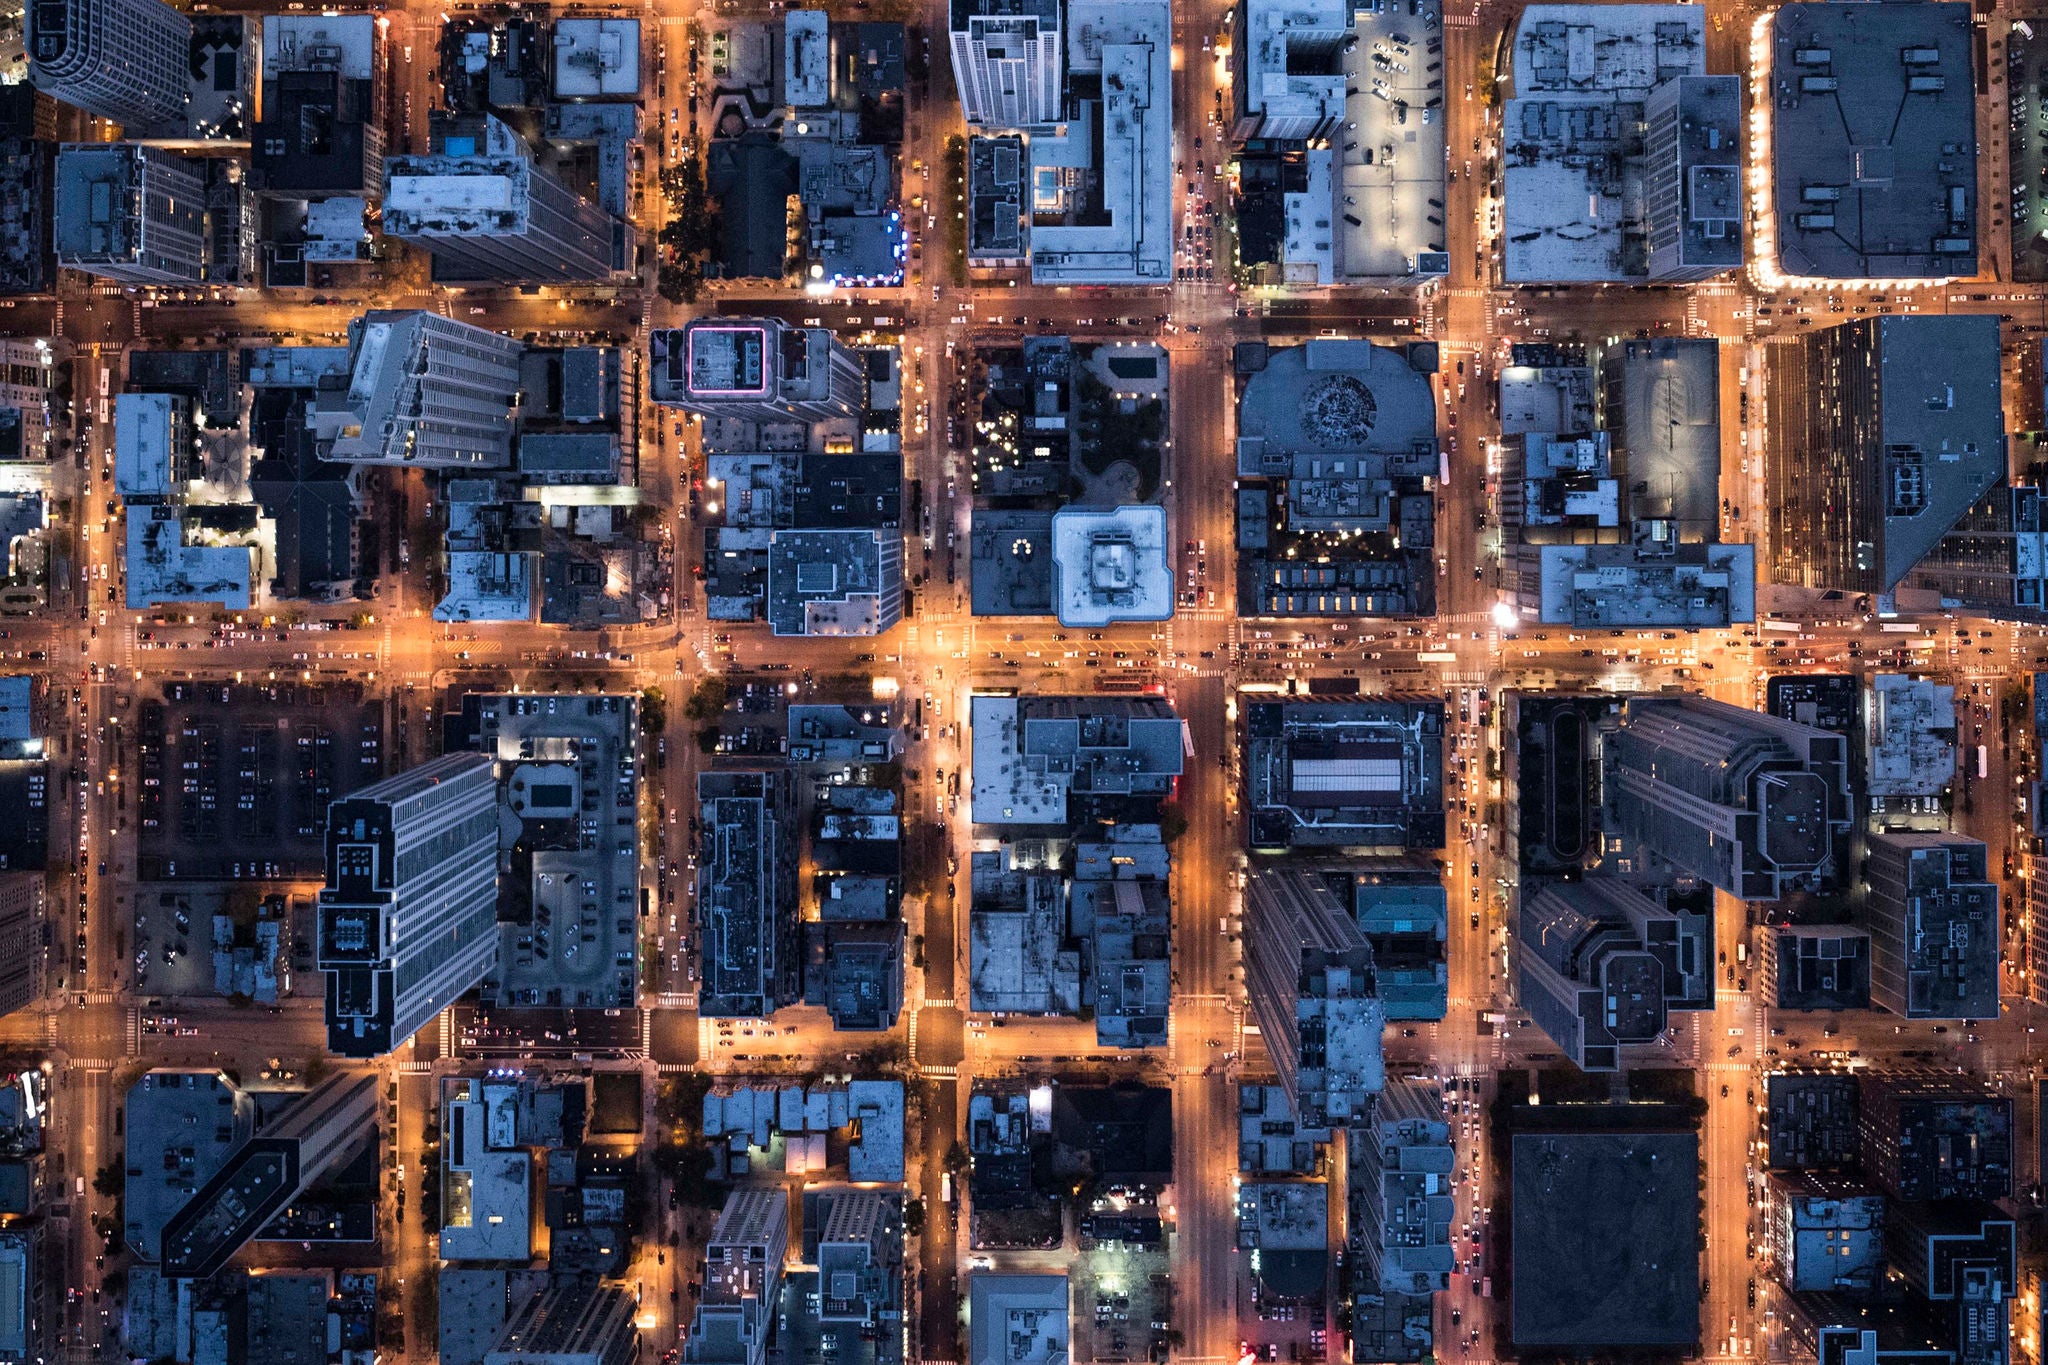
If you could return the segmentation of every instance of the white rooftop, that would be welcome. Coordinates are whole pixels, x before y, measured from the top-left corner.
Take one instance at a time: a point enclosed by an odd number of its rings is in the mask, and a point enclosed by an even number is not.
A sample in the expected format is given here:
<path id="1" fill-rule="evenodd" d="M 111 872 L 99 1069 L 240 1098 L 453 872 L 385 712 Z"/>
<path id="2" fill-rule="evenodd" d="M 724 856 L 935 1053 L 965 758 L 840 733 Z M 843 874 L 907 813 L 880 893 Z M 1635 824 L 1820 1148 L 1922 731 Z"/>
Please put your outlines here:
<path id="1" fill-rule="evenodd" d="M 783 46 L 785 103 L 795 109 L 821 108 L 830 102 L 831 60 L 828 14 L 822 10 L 790 9 L 785 16 Z"/>
<path id="2" fill-rule="evenodd" d="M 1099 122 L 1099 140 L 1087 114 L 1067 124 L 1064 133 L 1033 137 L 1031 144 L 1033 203 L 1041 209 L 1049 193 L 1057 211 L 1060 172 L 1088 166 L 1097 144 L 1105 225 L 1035 225 L 1032 232 L 1033 281 L 1054 284 L 1170 283 L 1172 275 L 1173 191 L 1171 11 L 1165 0 L 1077 0 L 1069 7 L 1068 62 L 1070 72 L 1100 74 L 1103 98 L 1091 117 Z"/>
<path id="3" fill-rule="evenodd" d="M 115 399 L 115 489 L 124 498 L 169 498 L 184 490 L 173 488 L 173 450 L 176 442 L 177 402 L 173 395 L 162 393 L 122 393 Z"/>
<path id="4" fill-rule="evenodd" d="M 606 18 L 563 18 L 554 25 L 554 88 L 557 98 L 630 97 L 640 93 L 640 27 L 638 19 Z"/>
<path id="5" fill-rule="evenodd" d="M 1172 617 L 1174 588 L 1165 509 L 1155 505 L 1133 505 L 1107 509 L 1068 507 L 1054 515 L 1052 529 L 1055 614 L 1063 625 L 1088 627 L 1128 621 L 1162 621 Z"/>
<path id="6" fill-rule="evenodd" d="M 266 78 L 286 71 L 337 69 L 346 80 L 373 80 L 375 76 L 376 19 L 368 14 L 272 14 L 262 17 L 262 73 Z"/>
<path id="7" fill-rule="evenodd" d="M 1632 92 L 1640 96 L 1663 80 L 1686 74 L 1705 74 L 1705 8 L 1696 4 L 1533 4 L 1526 8 L 1516 29 L 1512 62 L 1513 92 L 1518 98 L 1541 92 Z"/>

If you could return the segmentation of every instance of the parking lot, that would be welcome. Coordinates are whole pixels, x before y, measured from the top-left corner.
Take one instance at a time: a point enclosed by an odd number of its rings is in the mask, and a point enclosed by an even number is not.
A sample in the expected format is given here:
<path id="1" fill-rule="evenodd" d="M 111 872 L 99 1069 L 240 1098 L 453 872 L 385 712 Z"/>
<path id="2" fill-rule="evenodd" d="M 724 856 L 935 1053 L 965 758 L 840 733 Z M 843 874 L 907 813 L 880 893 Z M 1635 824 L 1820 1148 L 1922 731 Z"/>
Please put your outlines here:
<path id="1" fill-rule="evenodd" d="M 1159 1210 L 1149 1204 L 1114 1210 L 1101 1200 L 1096 1207 L 1079 1213 L 1080 1248 L 1070 1265 L 1072 1360 L 1079 1362 L 1145 1361 L 1156 1346 L 1164 1348 L 1166 1331 L 1172 1326 L 1173 1290 L 1169 1275 L 1171 1262 L 1165 1241 L 1122 1240 L 1117 1234 L 1155 1220 Z M 1088 1235 L 1089 1228 L 1105 1234 L 1102 1241 Z"/>
<path id="2" fill-rule="evenodd" d="M 267 880 L 320 875 L 327 803 L 380 778 L 385 770 L 382 710 L 355 684 L 324 686 L 175 682 L 165 684 L 162 697 L 142 699 L 136 713 L 139 872 L 141 880 Z"/>

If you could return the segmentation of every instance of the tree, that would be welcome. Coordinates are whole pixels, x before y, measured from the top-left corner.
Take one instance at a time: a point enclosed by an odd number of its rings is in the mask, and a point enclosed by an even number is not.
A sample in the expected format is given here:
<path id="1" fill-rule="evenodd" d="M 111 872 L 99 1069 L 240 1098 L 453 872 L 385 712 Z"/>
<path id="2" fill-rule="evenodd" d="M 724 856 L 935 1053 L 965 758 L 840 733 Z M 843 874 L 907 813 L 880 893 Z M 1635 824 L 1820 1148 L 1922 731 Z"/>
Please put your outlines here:
<path id="1" fill-rule="evenodd" d="M 906 1236 L 917 1236 L 922 1233 L 926 1219 L 926 1209 L 923 1199 L 914 1198 L 907 1201 L 903 1209 L 903 1228 Z"/>
<path id="2" fill-rule="evenodd" d="M 667 729 L 666 701 L 665 692 L 659 686 L 649 686 L 642 691 L 640 711 L 640 723 L 643 734 L 659 736 Z"/>
<path id="3" fill-rule="evenodd" d="M 122 1197 L 125 1191 L 125 1168 L 120 1164 L 111 1162 L 101 1166 L 94 1176 L 91 1188 L 104 1199 L 117 1199 Z"/>
<path id="4" fill-rule="evenodd" d="M 723 675 L 711 674 L 701 679 L 694 689 L 685 707 L 685 717 L 694 721 L 706 721 L 715 720 L 725 708 L 727 703 L 727 685 Z"/>
<path id="5" fill-rule="evenodd" d="M 1171 845 L 1187 831 L 1189 824 L 1188 817 L 1176 801 L 1162 801 L 1157 808 L 1157 822 L 1160 828 L 1162 842 Z"/>

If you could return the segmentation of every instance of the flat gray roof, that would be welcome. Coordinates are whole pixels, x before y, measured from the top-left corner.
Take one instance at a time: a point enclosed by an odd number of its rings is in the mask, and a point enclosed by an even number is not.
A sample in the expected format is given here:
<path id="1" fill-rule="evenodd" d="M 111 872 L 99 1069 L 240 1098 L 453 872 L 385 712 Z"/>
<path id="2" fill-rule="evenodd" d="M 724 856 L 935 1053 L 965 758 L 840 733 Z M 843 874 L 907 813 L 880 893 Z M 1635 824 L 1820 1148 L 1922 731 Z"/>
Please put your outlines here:
<path id="1" fill-rule="evenodd" d="M 1966 3 L 1890 0 L 1884 3 L 1789 3 L 1780 8 L 1772 22 L 1771 110 L 1775 189 L 1774 218 L 1777 263 L 1788 276 L 1845 278 L 1937 278 L 1970 276 L 1977 272 L 1977 144 L 1970 8 Z"/>

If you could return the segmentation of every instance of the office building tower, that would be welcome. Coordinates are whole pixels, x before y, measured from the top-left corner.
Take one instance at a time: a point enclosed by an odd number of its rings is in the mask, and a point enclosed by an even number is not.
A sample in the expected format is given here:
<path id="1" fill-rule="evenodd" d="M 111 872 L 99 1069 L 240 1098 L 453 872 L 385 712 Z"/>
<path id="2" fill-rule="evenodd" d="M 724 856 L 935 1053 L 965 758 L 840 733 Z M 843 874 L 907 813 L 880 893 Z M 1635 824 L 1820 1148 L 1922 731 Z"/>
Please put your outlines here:
<path id="1" fill-rule="evenodd" d="M 1981 315 L 1873 317 L 1817 330 L 1768 351 L 1769 411 L 1766 434 L 1769 578 L 1783 584 L 1866 593 L 1890 593 L 2006 472 L 1998 318 Z"/>
<path id="2" fill-rule="evenodd" d="M 797 853 L 799 845 L 794 778 L 787 770 L 761 772 L 707 772 L 699 775 L 698 792 L 703 844 L 699 859 L 697 920 L 703 972 L 698 1010 L 705 1017 L 765 1018 L 798 998 Z"/>
<path id="3" fill-rule="evenodd" d="M 208 240 L 205 182 L 191 163 L 164 151 L 131 143 L 66 144 L 57 156 L 53 244 L 58 265 L 128 284 L 193 284 L 205 278 Z"/>
<path id="4" fill-rule="evenodd" d="M 2048 623 L 2048 519 L 2044 519 L 2043 489 L 2039 485 L 1994 483 L 1908 576 L 1900 588 L 1936 594 L 1940 608 L 1959 608 L 1994 619 L 2039 624 Z"/>
<path id="5" fill-rule="evenodd" d="M 1026 128 L 1056 124 L 1062 117 L 1065 58 L 1061 0 L 951 0 L 949 29 L 954 73 L 965 120 L 972 125 L 994 128 Z"/>
<path id="6" fill-rule="evenodd" d="M 684 1359 L 692 1365 L 765 1365 L 788 1238 L 788 1197 L 782 1187 L 746 1185 L 731 1190 L 705 1251 L 703 1287 L 684 1349 Z"/>
<path id="7" fill-rule="evenodd" d="M 1865 1071 L 1857 1073 L 1856 1141 L 1861 1170 L 1897 1201 L 1912 1202 L 1954 1199 L 2001 1200 L 2013 1191 L 2014 1102 L 2010 1097 L 1988 1094 L 1986 1081 L 1956 1072 L 1905 1074 Z"/>
<path id="8" fill-rule="evenodd" d="M 39 1362 L 57 1358 L 62 1331 L 61 1310 L 51 1295 L 44 1240 L 47 1223 L 41 1218 L 17 1220 L 0 1232 L 0 1361 Z"/>
<path id="9" fill-rule="evenodd" d="M 1261 868 L 1246 885 L 1246 988 L 1269 1054 L 1303 1124 L 1323 1129 L 1365 1119 L 1385 1080 L 1382 1040 L 1386 1014 L 1377 994 L 1372 951 L 1352 915 L 1349 881 L 1337 882 L 1310 868 Z"/>
<path id="10" fill-rule="evenodd" d="M 557 283 L 608 280 L 614 272 L 630 268 L 630 227 L 572 190 L 538 162 L 525 139 L 495 117 L 487 115 L 436 120 L 431 154 L 390 157 L 385 170 L 384 232 L 430 250 L 437 282 L 503 281 Z"/>
<path id="11" fill-rule="evenodd" d="M 482 1365 L 629 1365 L 640 1357 L 638 1305 L 633 1292 L 619 1284 L 587 1284 L 573 1276 L 557 1276 L 543 1293 L 522 1299 L 514 1308 L 492 1349 L 483 1354 Z"/>
<path id="12" fill-rule="evenodd" d="M 2000 937 L 1999 891 L 1987 877 L 1987 847 L 1982 841 L 1946 834 L 1899 831 L 1868 836 L 1870 1001 L 1906 1019 L 1989 1020 L 1999 1015 Z"/>
<path id="13" fill-rule="evenodd" d="M 350 324 L 350 357 L 346 373 L 323 377 L 307 416 L 320 458 L 339 462 L 452 469 L 494 469 L 510 464 L 515 410 L 520 402 L 520 361 L 524 348 L 514 338 L 421 310 L 377 310 Z"/>
<path id="14" fill-rule="evenodd" d="M 1664 81 L 1652 89 L 1643 105 L 1646 121 L 1644 190 L 1650 279 L 1675 284 L 1706 279 L 1741 266 L 1743 209 L 1739 147 L 1741 124 L 1741 79 L 1733 75 L 1687 75 Z"/>
<path id="15" fill-rule="evenodd" d="M 158 1249 L 162 1273 L 170 1279 L 206 1279 L 220 1272 L 241 1248 L 291 1205 L 324 1174 L 342 1164 L 376 1134 L 382 1076 L 375 1071 L 359 1070 L 331 1077 L 302 1096 L 233 1150 L 216 1170 L 164 1224 Z"/>
<path id="16" fill-rule="evenodd" d="M 1371 1122 L 1353 1129 L 1350 1158 L 1351 1244 L 1362 1258 L 1357 1283 L 1381 1291 L 1427 1295 L 1449 1287 L 1449 1278 L 1457 1267 L 1450 1229 L 1454 1214 L 1452 1187 L 1455 1158 L 1441 1090 L 1434 1083 L 1412 1077 L 1391 1079 L 1373 1105 Z"/>
<path id="17" fill-rule="evenodd" d="M 257 188 L 274 195 L 376 195 L 381 191 L 384 159 L 383 111 L 377 78 L 381 47 L 375 15 L 270 14 L 264 17 L 261 116 L 251 140 L 251 173 Z"/>
<path id="18" fill-rule="evenodd" d="M 335 801 L 329 808 L 326 838 L 326 884 L 320 893 L 317 914 L 317 961 L 326 978 L 326 1016 L 329 1050 L 348 1057 L 378 1057 L 403 1044 L 423 1024 L 481 981 L 496 959 L 498 800 L 493 762 L 479 753 L 449 754 Z"/>
<path id="19" fill-rule="evenodd" d="M 903 1306 L 903 1257 L 902 1196 L 894 1191 L 843 1186 L 807 1188 L 802 1194 L 803 1262 L 817 1268 L 818 1321 L 859 1335 L 865 1339 L 883 1338 L 882 1359 L 901 1358 L 886 1345 L 891 1336 L 900 1341 Z"/>
<path id="20" fill-rule="evenodd" d="M 1839 845 L 1850 825 L 1845 738 L 1838 735 L 1693 694 L 1631 697 L 1620 725 L 1603 744 L 1606 830 L 1743 900 L 1776 899 L 1789 891 L 1821 889 L 1839 877 Z"/>
<path id="21" fill-rule="evenodd" d="M 192 22 L 163 0 L 29 0 L 26 6 L 26 43 L 32 83 L 38 88 L 94 116 L 137 128 L 182 119 L 189 96 Z"/>
<path id="22" fill-rule="evenodd" d="M 651 334 L 652 390 L 654 400 L 712 417 L 768 422 L 822 422 L 860 416 L 866 401 L 866 370 L 860 359 L 827 328 L 798 328 L 778 318 L 736 319 L 701 319 L 683 328 L 657 330 Z"/>
<path id="23" fill-rule="evenodd" d="M 33 1003 L 42 994 L 42 974 L 44 961 L 45 879 L 41 872 L 0 872 L 0 1015 L 6 1015 Z"/>
<path id="24" fill-rule="evenodd" d="M 1671 910 L 1635 887 L 1615 879 L 1597 877 L 1524 889 L 1518 947 L 1520 1004 L 1572 1062 L 1586 1072 L 1620 1070 L 1622 1045 L 1651 1043 L 1664 1033 L 1672 1009 L 1703 1009 L 1712 1007 L 1711 922 L 1704 913 Z"/>

